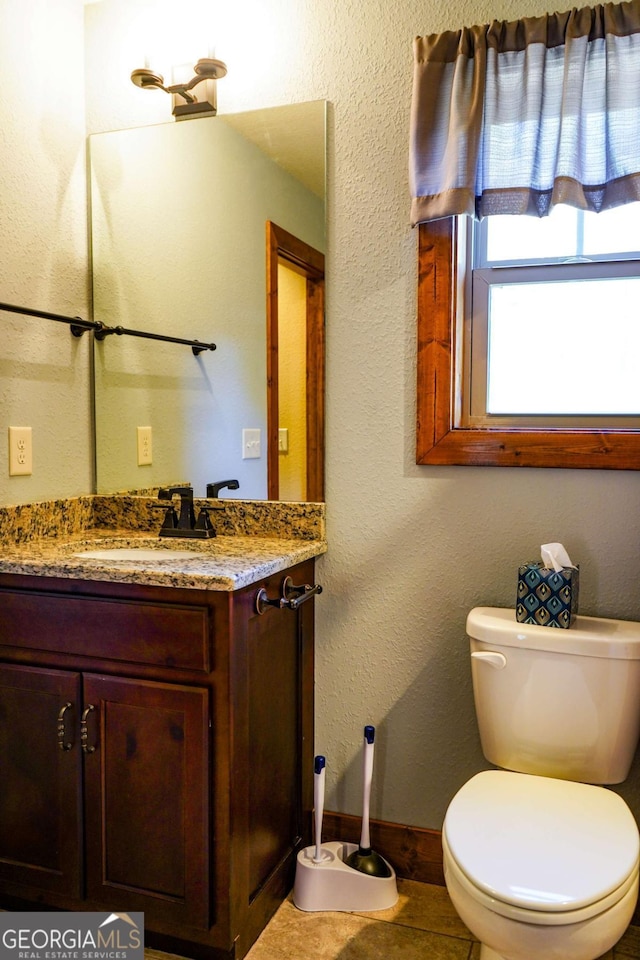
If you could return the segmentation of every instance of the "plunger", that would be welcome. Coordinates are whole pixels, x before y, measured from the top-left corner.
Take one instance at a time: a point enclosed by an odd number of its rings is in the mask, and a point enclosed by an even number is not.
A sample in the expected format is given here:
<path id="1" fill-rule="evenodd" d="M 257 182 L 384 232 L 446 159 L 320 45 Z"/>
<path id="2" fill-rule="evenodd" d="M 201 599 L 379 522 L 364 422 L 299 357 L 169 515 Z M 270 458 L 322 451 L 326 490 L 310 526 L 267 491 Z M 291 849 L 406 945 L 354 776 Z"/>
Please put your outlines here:
<path id="1" fill-rule="evenodd" d="M 368 724 L 364 729 L 364 742 L 363 811 L 360 843 L 358 849 L 349 855 L 345 862 L 349 866 L 363 873 L 373 876 L 387 878 L 391 876 L 391 871 L 385 860 L 377 853 L 371 849 L 370 838 L 369 817 L 370 795 L 372 779 L 374 751 L 375 728 Z"/>
<path id="2" fill-rule="evenodd" d="M 313 858 L 313 862 L 317 864 L 322 862 L 324 858 L 321 847 L 321 842 L 324 800 L 325 778 L 325 769 L 326 761 L 324 756 L 319 755 L 314 758 L 314 809 L 315 831 L 315 852 Z"/>

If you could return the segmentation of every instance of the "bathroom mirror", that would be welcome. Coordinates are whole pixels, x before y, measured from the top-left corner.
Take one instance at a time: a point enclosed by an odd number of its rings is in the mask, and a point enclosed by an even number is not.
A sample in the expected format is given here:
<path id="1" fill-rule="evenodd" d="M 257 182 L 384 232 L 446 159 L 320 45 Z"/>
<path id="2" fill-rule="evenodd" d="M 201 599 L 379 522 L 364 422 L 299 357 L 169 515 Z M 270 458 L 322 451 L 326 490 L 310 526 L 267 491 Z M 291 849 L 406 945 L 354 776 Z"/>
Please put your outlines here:
<path id="1" fill-rule="evenodd" d="M 325 248 L 326 103 L 314 102 L 97 134 L 90 137 L 90 194 L 94 318 L 106 325 L 217 345 L 196 355 L 188 345 L 115 334 L 95 343 L 96 492 L 137 491 L 189 480 L 197 496 L 205 496 L 206 484 L 235 479 L 238 489 L 223 489 L 220 495 L 251 499 L 310 499 L 304 476 L 290 480 L 285 465 L 305 458 L 306 437 L 296 426 L 309 382 L 315 383 L 314 416 L 322 418 L 323 345 L 307 341 L 305 289 L 310 289 L 318 329 L 318 281 Z M 296 255 L 273 243 L 274 235 L 291 239 L 294 249 L 312 250 L 314 271 L 310 281 Z M 289 412 L 274 408 L 274 384 L 278 369 Z M 286 327 L 274 328 L 274 303 L 280 313 L 292 312 Z M 323 435 L 321 428 L 310 431 L 312 445 Z M 314 449 L 313 463 L 324 462 Z M 297 356 L 287 356 L 297 342 Z M 273 481 L 280 465 L 281 482 Z"/>

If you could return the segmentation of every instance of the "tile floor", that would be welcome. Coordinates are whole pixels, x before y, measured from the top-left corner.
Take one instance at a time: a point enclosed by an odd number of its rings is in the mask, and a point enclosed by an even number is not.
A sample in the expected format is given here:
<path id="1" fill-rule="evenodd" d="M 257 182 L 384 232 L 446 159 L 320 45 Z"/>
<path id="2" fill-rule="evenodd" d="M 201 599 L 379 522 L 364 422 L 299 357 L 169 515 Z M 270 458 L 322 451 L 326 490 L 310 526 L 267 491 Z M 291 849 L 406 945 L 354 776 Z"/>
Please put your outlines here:
<path id="1" fill-rule="evenodd" d="M 290 898 L 283 903 L 247 956 L 245 960 L 479 960 L 479 945 L 457 916 L 444 887 L 400 879 L 398 904 L 391 909 L 374 913 L 305 913 L 295 907 Z M 640 959 L 640 927 L 630 927 L 618 945 L 601 960 Z"/>

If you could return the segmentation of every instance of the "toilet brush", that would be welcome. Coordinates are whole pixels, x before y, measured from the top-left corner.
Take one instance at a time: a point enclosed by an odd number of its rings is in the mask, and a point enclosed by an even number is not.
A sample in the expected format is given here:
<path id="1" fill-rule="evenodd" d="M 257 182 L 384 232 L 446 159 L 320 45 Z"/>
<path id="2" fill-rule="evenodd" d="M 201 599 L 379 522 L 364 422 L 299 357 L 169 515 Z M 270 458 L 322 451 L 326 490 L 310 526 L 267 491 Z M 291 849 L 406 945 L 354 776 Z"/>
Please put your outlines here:
<path id="1" fill-rule="evenodd" d="M 374 751 L 375 730 L 373 726 L 368 725 L 364 727 L 363 802 L 363 813 L 359 848 L 349 855 L 345 862 L 349 866 L 359 871 L 373 876 L 386 878 L 391 876 L 390 867 L 382 857 L 371 849 L 370 838 L 369 817 L 370 795 L 372 779 Z"/>
<path id="2" fill-rule="evenodd" d="M 313 858 L 314 863 L 321 863 L 323 859 L 321 846 L 325 783 L 325 769 L 326 761 L 324 756 L 319 755 L 314 758 L 314 811 L 315 833 L 315 852 Z"/>

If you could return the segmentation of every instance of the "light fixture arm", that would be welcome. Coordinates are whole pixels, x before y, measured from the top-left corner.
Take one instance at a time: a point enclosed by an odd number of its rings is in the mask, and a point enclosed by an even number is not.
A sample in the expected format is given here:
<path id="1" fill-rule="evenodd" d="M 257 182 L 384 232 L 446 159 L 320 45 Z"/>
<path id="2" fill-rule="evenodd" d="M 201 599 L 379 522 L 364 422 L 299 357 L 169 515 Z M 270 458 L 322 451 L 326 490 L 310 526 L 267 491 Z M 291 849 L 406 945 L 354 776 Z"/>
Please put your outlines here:
<path id="1" fill-rule="evenodd" d="M 177 84 L 166 87 L 161 87 L 168 93 L 182 97 L 187 103 L 193 103 L 197 102 L 197 98 L 192 95 L 187 91 L 196 85 L 194 84 L 190 83 L 187 85 L 181 84 Z M 200 82 L 201 78 L 197 78 L 196 83 Z"/>
<path id="2" fill-rule="evenodd" d="M 208 89 L 206 100 L 200 101 L 189 92 L 203 81 L 214 81 L 225 76 L 227 72 L 226 65 L 221 61 L 210 58 L 203 58 L 198 60 L 194 68 L 195 75 L 186 83 L 181 83 L 170 85 L 165 85 L 163 76 L 147 68 L 134 70 L 131 74 L 131 79 L 133 83 L 143 89 L 160 89 L 176 97 L 181 97 L 186 103 L 181 107 L 174 107 L 174 115 L 186 115 L 191 113 L 216 112 L 215 91 L 215 84 L 208 84 L 212 91 Z"/>

